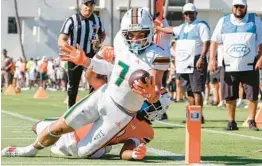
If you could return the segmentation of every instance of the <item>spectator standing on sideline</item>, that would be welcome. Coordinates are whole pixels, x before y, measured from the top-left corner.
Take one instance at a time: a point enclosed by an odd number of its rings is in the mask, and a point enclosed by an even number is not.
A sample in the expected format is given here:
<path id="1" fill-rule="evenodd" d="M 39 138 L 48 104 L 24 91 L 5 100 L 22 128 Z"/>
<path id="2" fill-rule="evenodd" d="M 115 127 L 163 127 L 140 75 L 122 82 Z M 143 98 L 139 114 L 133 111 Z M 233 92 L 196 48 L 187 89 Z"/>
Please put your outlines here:
<path id="1" fill-rule="evenodd" d="M 160 31 L 160 33 L 154 35 L 154 43 L 155 43 L 163 49 L 168 52 L 171 57 L 170 50 L 170 48 L 171 34 L 164 33 Z M 163 88 L 167 88 L 168 71 L 167 69 L 164 73 L 162 80 L 162 86 Z M 158 22 L 160 21 L 156 19 L 155 22 L 157 22 L 159 26 L 164 27 L 170 27 L 170 25 L 169 25 L 167 20 L 163 15 L 163 19 L 162 22 Z M 164 113 L 161 118 L 161 120 L 167 120 L 168 118 L 167 113 Z M 159 35 L 159 39 L 161 40 L 157 41 L 157 35 Z"/>
<path id="2" fill-rule="evenodd" d="M 31 57 L 29 61 L 27 63 L 26 68 L 29 75 L 29 87 L 30 89 L 34 86 L 36 78 L 36 64 L 32 57 Z"/>
<path id="3" fill-rule="evenodd" d="M 46 82 L 48 79 L 47 70 L 48 72 L 48 61 L 46 57 L 44 56 L 42 59 L 42 61 L 40 65 L 40 82 L 41 80 L 40 86 L 45 89 L 46 89 Z"/>
<path id="4" fill-rule="evenodd" d="M 2 87 L 8 87 L 9 83 L 8 82 L 9 73 L 10 69 L 8 67 L 10 64 L 10 59 L 7 55 L 7 50 L 5 49 L 2 50 L 1 61 L 1 68 L 2 72 L 1 70 Z"/>
<path id="5" fill-rule="evenodd" d="M 61 47 L 67 43 L 76 48 L 78 44 L 84 50 L 86 55 L 91 59 L 95 54 L 94 48 L 98 47 L 104 41 L 105 37 L 105 32 L 104 28 L 100 19 L 97 15 L 93 13 L 95 5 L 95 0 L 82 0 L 80 8 L 80 12 L 71 16 L 71 17 L 67 18 L 62 27 L 58 41 L 58 46 Z M 69 80 L 68 97 L 68 106 L 70 107 L 75 104 L 76 99 L 78 91 L 78 88 L 82 73 L 83 67 L 77 65 L 71 62 L 68 62 L 68 76 Z"/>
<path id="6" fill-rule="evenodd" d="M 176 71 L 180 76 L 182 80 L 182 87 L 185 93 L 186 91 L 188 97 L 189 105 L 198 105 L 203 107 L 203 98 L 201 92 L 205 91 L 204 90 L 205 80 L 206 55 L 209 49 L 210 31 L 208 24 L 204 21 L 197 19 L 197 15 L 198 13 L 195 5 L 191 3 L 187 3 L 183 8 L 183 13 L 185 17 L 186 22 L 178 27 L 171 27 L 163 28 L 156 26 L 157 30 L 168 33 L 173 33 L 177 36 L 176 47 Z M 204 123 L 204 119 L 202 116 L 202 123 Z"/>
<path id="7" fill-rule="evenodd" d="M 248 123 L 251 130 L 257 131 L 259 130 L 256 125 L 255 118 L 258 100 L 259 84 L 259 75 L 258 71 L 262 66 L 262 30 L 261 32 L 262 27 L 259 18 L 255 14 L 247 13 L 247 4 L 246 0 L 233 0 L 232 7 L 232 14 L 222 17 L 218 22 L 212 36 L 211 51 L 209 67 L 211 71 L 215 71 L 217 67 L 216 52 L 218 44 L 223 44 L 224 56 L 224 65 L 225 69 L 224 76 L 222 80 L 222 89 L 223 97 L 226 101 L 226 106 L 228 113 L 228 125 L 223 129 L 228 130 L 238 130 L 237 124 L 235 121 L 236 99 L 238 98 L 239 85 L 240 81 L 243 84 L 246 95 L 246 99 L 248 100 L 249 117 Z M 258 48 L 260 55 L 257 56 Z"/>

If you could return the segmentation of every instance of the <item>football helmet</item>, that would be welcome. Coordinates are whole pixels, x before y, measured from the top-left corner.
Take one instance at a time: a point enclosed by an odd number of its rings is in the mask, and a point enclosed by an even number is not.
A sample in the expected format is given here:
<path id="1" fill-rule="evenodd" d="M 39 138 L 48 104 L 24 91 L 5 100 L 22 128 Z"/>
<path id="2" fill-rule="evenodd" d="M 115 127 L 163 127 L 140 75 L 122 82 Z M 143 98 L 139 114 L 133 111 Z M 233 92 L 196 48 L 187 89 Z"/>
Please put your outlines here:
<path id="1" fill-rule="evenodd" d="M 142 8 L 133 8 L 129 10 L 128 10 L 123 17 L 121 23 L 121 28 L 122 34 L 124 38 L 125 43 L 128 47 L 130 51 L 134 53 L 138 53 L 139 51 L 143 50 L 148 47 L 152 43 L 153 39 L 154 27 L 153 19 L 148 11 Z M 128 34 L 130 33 L 128 32 L 135 32 L 142 31 L 146 33 L 146 37 L 142 39 L 135 40 L 135 41 L 130 39 Z"/>
<path id="2" fill-rule="evenodd" d="M 161 90 L 162 91 L 158 102 L 151 104 L 150 103 L 145 101 L 140 111 L 143 111 L 144 113 L 144 118 L 145 118 L 150 121 L 159 120 L 160 120 L 162 116 L 168 109 L 168 108 L 172 101 L 171 101 L 169 96 L 166 90 L 165 91 Z"/>

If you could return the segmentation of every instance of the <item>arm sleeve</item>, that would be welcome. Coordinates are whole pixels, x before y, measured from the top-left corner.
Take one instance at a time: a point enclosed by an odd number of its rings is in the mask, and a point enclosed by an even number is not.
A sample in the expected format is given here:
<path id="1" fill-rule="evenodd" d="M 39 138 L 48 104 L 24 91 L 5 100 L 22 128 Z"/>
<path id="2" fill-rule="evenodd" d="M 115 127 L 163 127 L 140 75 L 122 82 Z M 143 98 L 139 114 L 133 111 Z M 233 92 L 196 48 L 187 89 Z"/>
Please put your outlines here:
<path id="1" fill-rule="evenodd" d="M 210 40 L 210 30 L 208 26 L 204 24 L 200 24 L 199 31 L 201 40 L 203 43 Z"/>
<path id="2" fill-rule="evenodd" d="M 60 34 L 64 34 L 69 35 L 71 32 L 74 26 L 73 25 L 73 21 L 72 17 L 68 17 L 70 18 L 67 18 L 63 24 L 63 25 L 60 31 Z"/>
<path id="3" fill-rule="evenodd" d="M 95 55 L 92 59 L 90 67 L 92 67 L 94 72 L 101 75 L 108 75 L 106 76 L 110 75 L 111 71 L 112 73 L 113 66 L 112 64 L 102 59 L 95 58 L 97 57 Z"/>
<path id="4" fill-rule="evenodd" d="M 176 37 L 180 32 L 183 24 L 182 25 L 173 27 L 173 32 L 175 35 Z"/>
<path id="5" fill-rule="evenodd" d="M 152 61 L 152 68 L 156 70 L 164 70 L 162 71 L 168 70 L 170 63 L 170 56 L 167 51 L 164 50 L 160 50 L 162 48 L 159 48 L 159 49 L 160 51 L 155 52 L 155 55 Z"/>
<path id="6" fill-rule="evenodd" d="M 256 27 L 257 39 L 257 45 L 260 46 L 258 45 L 262 44 L 262 22 L 257 16 L 255 22 L 256 23 Z"/>
<path id="7" fill-rule="evenodd" d="M 225 18 L 221 18 L 218 22 L 216 26 L 212 36 L 211 39 L 213 41 L 217 43 L 222 43 L 222 32 L 221 34 L 222 30 L 222 27 L 224 19 Z"/>

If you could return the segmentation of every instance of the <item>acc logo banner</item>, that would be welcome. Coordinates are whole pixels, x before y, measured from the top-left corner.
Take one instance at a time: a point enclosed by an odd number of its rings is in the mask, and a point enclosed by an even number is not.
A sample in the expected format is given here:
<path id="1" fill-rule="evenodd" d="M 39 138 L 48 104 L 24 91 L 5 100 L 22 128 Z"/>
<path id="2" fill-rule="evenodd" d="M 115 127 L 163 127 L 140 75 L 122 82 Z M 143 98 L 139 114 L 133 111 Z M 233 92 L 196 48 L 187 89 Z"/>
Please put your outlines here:
<path id="1" fill-rule="evenodd" d="M 177 50 L 176 53 L 176 60 L 180 62 L 183 61 L 187 60 L 190 56 L 190 54 L 189 54 L 184 50 Z"/>
<path id="2" fill-rule="evenodd" d="M 242 44 L 235 44 L 231 45 L 227 50 L 227 53 L 231 56 L 235 58 L 240 58 L 245 56 L 251 52 L 249 51 L 251 51 L 249 47 L 246 46 L 248 45 Z"/>

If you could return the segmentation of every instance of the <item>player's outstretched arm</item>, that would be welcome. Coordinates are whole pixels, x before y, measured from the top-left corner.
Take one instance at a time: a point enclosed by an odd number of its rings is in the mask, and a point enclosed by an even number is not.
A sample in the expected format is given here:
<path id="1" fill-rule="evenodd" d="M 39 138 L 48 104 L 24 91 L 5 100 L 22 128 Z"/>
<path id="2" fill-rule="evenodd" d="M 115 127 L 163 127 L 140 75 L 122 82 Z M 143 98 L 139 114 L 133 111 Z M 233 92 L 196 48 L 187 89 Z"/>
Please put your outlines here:
<path id="1" fill-rule="evenodd" d="M 59 53 L 59 54 L 61 58 L 61 60 L 66 61 L 68 61 L 84 67 L 88 67 L 91 61 L 85 54 L 85 53 L 82 48 L 81 49 L 79 45 L 77 45 L 77 49 L 66 43 L 64 45 L 60 47 L 60 50 L 64 52 L 63 53 Z"/>

